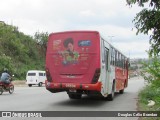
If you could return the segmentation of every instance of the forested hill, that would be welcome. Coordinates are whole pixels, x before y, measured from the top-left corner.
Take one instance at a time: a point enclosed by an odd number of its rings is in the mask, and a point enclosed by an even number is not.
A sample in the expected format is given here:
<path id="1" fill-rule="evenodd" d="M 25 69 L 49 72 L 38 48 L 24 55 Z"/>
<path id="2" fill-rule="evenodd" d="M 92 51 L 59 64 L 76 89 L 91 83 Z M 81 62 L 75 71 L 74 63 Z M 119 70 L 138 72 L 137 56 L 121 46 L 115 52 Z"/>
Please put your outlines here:
<path id="1" fill-rule="evenodd" d="M 45 51 L 42 45 L 33 37 L 26 35 L 18 30 L 18 28 L 14 26 L 5 24 L 4 22 L 0 22 L 0 72 L 1 72 L 6 68 L 8 69 L 10 73 L 15 75 L 15 79 L 25 79 L 26 75 L 26 72 L 29 70 L 37 69 L 38 70 L 44 70 L 45 62 Z"/>

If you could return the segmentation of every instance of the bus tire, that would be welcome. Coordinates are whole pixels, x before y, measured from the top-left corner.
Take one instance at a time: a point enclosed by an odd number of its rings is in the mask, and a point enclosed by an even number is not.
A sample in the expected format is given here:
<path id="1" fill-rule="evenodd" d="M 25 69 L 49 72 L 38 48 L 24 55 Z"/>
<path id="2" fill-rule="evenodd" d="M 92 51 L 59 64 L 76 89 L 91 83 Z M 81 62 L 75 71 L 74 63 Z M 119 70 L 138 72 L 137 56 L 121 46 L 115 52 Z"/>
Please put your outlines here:
<path id="1" fill-rule="evenodd" d="M 32 87 L 32 84 L 28 84 L 29 87 Z"/>
<path id="2" fill-rule="evenodd" d="M 113 101 L 115 93 L 115 83 L 113 82 L 111 95 L 110 93 L 107 98 L 109 101 Z"/>
<path id="3" fill-rule="evenodd" d="M 126 86 L 126 81 L 125 79 L 124 88 L 123 89 L 118 92 L 121 94 L 125 93 L 124 92 L 124 89 Z"/>
<path id="4" fill-rule="evenodd" d="M 82 95 L 83 94 L 68 94 L 69 98 L 72 99 L 81 99 Z"/>
<path id="5" fill-rule="evenodd" d="M 125 93 L 124 92 L 124 89 L 123 89 L 118 92 L 121 94 Z"/>

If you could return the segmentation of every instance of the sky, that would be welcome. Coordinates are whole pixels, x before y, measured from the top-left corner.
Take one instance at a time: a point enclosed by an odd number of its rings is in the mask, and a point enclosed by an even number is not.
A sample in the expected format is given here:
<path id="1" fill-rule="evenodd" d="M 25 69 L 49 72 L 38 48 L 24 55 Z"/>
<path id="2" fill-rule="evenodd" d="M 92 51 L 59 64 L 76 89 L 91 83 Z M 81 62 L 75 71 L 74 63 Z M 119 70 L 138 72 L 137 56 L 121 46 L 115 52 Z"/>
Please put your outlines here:
<path id="1" fill-rule="evenodd" d="M 8 24 L 13 25 L 18 27 L 20 31 L 28 35 L 33 36 L 35 32 L 39 31 L 40 32 L 48 32 L 48 33 L 65 31 L 76 30 L 95 30 L 100 32 L 104 39 L 105 39 L 127 56 L 130 58 L 147 58 L 148 56 L 146 51 L 149 49 L 149 36 L 141 34 L 136 36 L 136 29 L 132 21 L 136 15 L 141 9 L 141 8 L 136 5 L 134 5 L 131 7 L 127 5 L 126 0 L 0 0 L 0 21 L 3 21 Z"/>

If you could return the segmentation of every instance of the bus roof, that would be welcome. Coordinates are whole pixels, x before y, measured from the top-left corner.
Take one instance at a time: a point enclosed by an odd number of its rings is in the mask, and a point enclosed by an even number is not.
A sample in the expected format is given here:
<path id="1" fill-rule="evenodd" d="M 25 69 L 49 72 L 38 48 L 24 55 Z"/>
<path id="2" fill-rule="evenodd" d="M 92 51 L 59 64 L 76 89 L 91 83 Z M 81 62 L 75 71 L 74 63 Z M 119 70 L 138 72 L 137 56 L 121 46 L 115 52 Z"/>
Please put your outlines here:
<path id="1" fill-rule="evenodd" d="M 98 33 L 99 35 L 99 32 L 97 31 L 92 30 L 94 31 L 91 30 L 82 30 L 78 31 L 79 30 L 75 31 L 69 31 L 57 32 L 52 33 L 49 35 L 57 34 L 70 33 L 77 33 L 81 32 L 86 33 Z"/>
<path id="2" fill-rule="evenodd" d="M 115 47 L 113 46 L 115 45 L 113 45 L 106 40 L 101 36 L 101 37 L 104 41 L 105 42 L 106 42 L 113 48 L 123 55 L 124 57 L 129 58 L 127 56 L 123 54 L 120 50 Z"/>

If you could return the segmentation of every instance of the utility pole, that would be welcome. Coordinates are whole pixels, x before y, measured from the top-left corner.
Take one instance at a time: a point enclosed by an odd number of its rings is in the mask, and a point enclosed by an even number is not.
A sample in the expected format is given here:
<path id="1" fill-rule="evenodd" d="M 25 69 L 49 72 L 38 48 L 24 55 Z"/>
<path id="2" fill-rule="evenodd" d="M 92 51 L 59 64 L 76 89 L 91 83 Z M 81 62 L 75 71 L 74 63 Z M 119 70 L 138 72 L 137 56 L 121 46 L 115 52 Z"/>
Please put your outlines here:
<path id="1" fill-rule="evenodd" d="M 111 44 L 112 42 L 112 38 L 116 36 L 108 36 L 110 41 Z"/>

